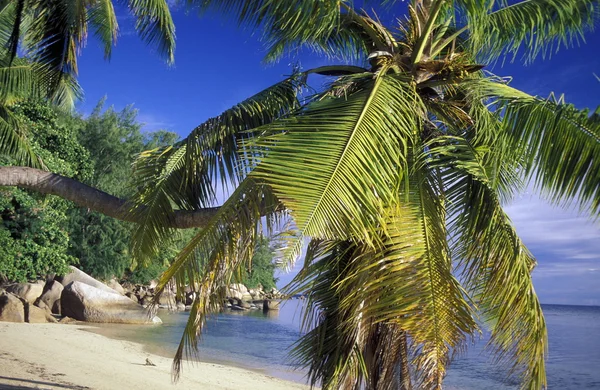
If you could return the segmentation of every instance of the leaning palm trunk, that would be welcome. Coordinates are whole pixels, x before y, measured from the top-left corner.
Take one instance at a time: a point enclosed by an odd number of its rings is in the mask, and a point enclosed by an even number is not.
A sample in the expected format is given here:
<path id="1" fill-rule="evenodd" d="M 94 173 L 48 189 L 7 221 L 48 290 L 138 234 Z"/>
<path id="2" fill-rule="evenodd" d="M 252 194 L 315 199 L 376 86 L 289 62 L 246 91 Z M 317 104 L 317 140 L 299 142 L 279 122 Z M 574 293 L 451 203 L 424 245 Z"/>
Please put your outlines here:
<path id="1" fill-rule="evenodd" d="M 576 200 L 583 210 L 596 217 L 600 208 L 600 122 L 560 100 L 541 99 L 512 88 L 508 81 L 483 70 L 487 62 L 519 52 L 527 61 L 559 44 L 567 45 L 593 26 L 599 5 L 596 0 L 528 0 L 506 7 L 504 2 L 460 0 L 415 0 L 408 6 L 408 17 L 391 30 L 343 0 L 301 1 L 293 0 L 204 0 L 200 7 L 234 12 L 241 23 L 265 29 L 269 60 L 303 45 L 330 56 L 345 58 L 357 64 L 295 71 L 289 78 L 259 93 L 196 128 L 186 140 L 174 146 L 143 153 L 135 165 L 137 195 L 130 200 L 137 225 L 134 236 L 134 255 L 142 262 L 175 233 L 169 218 L 176 212 L 197 212 L 215 203 L 217 179 L 234 191 L 172 263 L 159 282 L 156 297 L 173 279 L 181 296 L 187 283 L 197 295 L 173 365 L 176 378 L 180 373 L 184 357 L 193 357 L 207 317 L 220 309 L 228 284 L 236 281 L 251 264 L 253 244 L 262 233 L 289 226 L 280 236 L 285 244 L 280 256 L 283 264 L 290 267 L 302 252 L 304 242 L 310 241 L 302 268 L 287 291 L 307 294 L 303 325 L 305 332 L 291 356 L 308 370 L 309 383 L 328 389 L 440 389 L 453 354 L 465 348 L 484 325 L 490 332 L 489 348 L 496 363 L 505 366 L 508 375 L 518 376 L 524 389 L 546 388 L 547 333 L 543 314 L 530 275 L 537 262 L 518 236 L 502 206 L 530 179 L 557 203 Z M 330 76 L 331 84 L 309 96 L 304 86 L 311 74 Z"/>

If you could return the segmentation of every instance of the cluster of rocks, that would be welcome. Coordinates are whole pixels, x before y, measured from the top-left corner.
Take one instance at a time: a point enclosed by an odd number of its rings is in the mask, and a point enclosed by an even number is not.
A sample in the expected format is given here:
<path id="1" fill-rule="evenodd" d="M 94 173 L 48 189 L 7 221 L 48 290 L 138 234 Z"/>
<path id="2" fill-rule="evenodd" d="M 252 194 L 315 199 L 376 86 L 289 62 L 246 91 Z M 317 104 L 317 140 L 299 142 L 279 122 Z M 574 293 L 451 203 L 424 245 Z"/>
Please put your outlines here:
<path id="1" fill-rule="evenodd" d="M 223 303 L 226 308 L 237 311 L 263 309 L 263 311 L 274 310 L 278 310 L 282 296 L 277 289 L 273 288 L 268 292 L 263 291 L 261 287 L 254 289 L 248 289 L 244 284 L 233 284 L 229 286 L 227 293 L 227 301 Z"/>
<path id="2" fill-rule="evenodd" d="M 44 282 L 11 284 L 0 290 L 0 321 L 23 322 L 56 322 L 65 318 L 98 323 L 155 324 L 163 322 L 159 318 L 126 296 L 122 293 L 95 279 L 74 267 L 67 275 Z"/>
<path id="3" fill-rule="evenodd" d="M 155 316 L 149 307 L 156 300 L 160 307 L 180 311 L 189 310 L 196 296 L 192 289 L 187 286 L 181 298 L 177 296 L 173 287 L 165 289 L 159 297 L 155 297 L 156 281 L 146 285 L 126 283 L 122 285 L 113 278 L 105 284 L 93 278 L 75 267 L 71 267 L 70 271 L 67 275 L 46 281 L 38 281 L 34 283 L 17 283 L 0 288 L 0 321 L 23 322 L 52 322 L 73 320 L 102 323 L 148 324 L 162 323 L 159 317 Z M 231 284 L 227 290 L 227 298 L 223 305 L 225 309 L 240 311 L 261 309 L 265 311 L 278 310 L 282 295 L 274 288 L 267 292 L 261 288 L 249 289 L 242 284 Z"/>

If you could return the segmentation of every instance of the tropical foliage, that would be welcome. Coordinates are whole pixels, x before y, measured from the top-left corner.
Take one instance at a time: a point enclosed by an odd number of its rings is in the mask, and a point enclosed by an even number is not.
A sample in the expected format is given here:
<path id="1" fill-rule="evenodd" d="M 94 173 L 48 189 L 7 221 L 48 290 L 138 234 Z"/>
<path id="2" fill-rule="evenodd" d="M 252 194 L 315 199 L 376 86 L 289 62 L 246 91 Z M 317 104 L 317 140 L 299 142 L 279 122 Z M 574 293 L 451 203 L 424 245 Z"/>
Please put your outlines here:
<path id="1" fill-rule="evenodd" d="M 251 262 L 250 268 L 246 270 L 242 283 L 249 288 L 257 288 L 261 287 L 266 291 L 276 287 L 277 278 L 274 277 L 274 273 L 276 268 L 273 257 L 273 251 L 270 247 L 270 240 L 265 237 L 260 237 L 257 241 Z"/>
<path id="2" fill-rule="evenodd" d="M 156 252 L 174 233 L 167 218 L 175 210 L 195 210 L 213 205 L 219 181 L 232 193 L 207 224 L 178 255 L 159 281 L 159 291 L 174 279 L 181 293 L 188 281 L 197 294 L 173 367 L 178 376 L 184 356 L 193 356 L 207 316 L 219 309 L 228 284 L 239 279 L 250 265 L 255 244 L 264 231 L 277 232 L 287 241 L 280 260 L 288 266 L 297 258 L 306 239 L 311 240 L 302 270 L 287 291 L 308 293 L 304 324 L 307 331 L 292 353 L 299 363 L 309 368 L 309 383 L 329 389 L 379 389 L 440 388 L 452 356 L 464 348 L 483 326 L 491 332 L 490 346 L 496 361 L 521 378 L 523 388 L 539 389 L 546 386 L 547 330 L 530 274 L 537 263 L 520 239 L 502 207 L 529 179 L 556 202 L 574 201 L 596 217 L 600 203 L 600 129 L 596 120 L 560 100 L 539 98 L 513 88 L 508 81 L 485 70 L 485 65 L 505 56 L 519 56 L 528 61 L 583 38 L 597 18 L 599 3 L 592 0 L 530 0 L 508 5 L 505 1 L 415 0 L 409 3 L 407 17 L 387 27 L 373 14 L 355 10 L 350 2 L 336 0 L 310 1 L 198 1 L 199 7 L 233 13 L 242 24 L 264 29 L 269 61 L 305 46 L 353 64 L 300 71 L 194 129 L 184 142 L 143 153 L 135 164 L 135 212 L 141 220 L 134 233 L 134 256 L 142 260 Z M 311 73 L 332 77 L 327 87 L 318 91 L 303 89 Z"/>
<path id="3" fill-rule="evenodd" d="M 0 193 L 0 212 L 2 216 L 0 262 L 0 277 L 13 281 L 31 280 L 53 273 L 63 273 L 69 264 L 76 264 L 86 272 L 96 277 L 105 278 L 126 276 L 140 283 L 156 278 L 183 245 L 181 241 L 161 247 L 159 255 L 152 258 L 148 268 L 133 268 L 129 249 L 132 224 L 113 219 L 88 209 L 75 206 L 53 195 L 41 196 L 30 191 L 16 189 L 2 189 Z M 100 102 L 87 118 L 55 110 L 45 103 L 26 101 L 10 107 L 19 121 L 31 131 L 29 142 L 32 149 L 51 171 L 70 177 L 115 195 L 126 196 L 131 173 L 131 165 L 136 155 L 145 149 L 175 142 L 177 135 L 164 130 L 144 135 L 141 131 L 141 124 L 136 120 L 137 111 L 130 106 L 118 112 L 112 108 L 104 109 L 104 101 Z M 3 155 L 0 165 L 15 165 L 15 160 Z"/>
<path id="4" fill-rule="evenodd" d="M 15 281 L 24 281 L 41 277 L 54 273 L 65 273 L 68 265 L 77 263 L 77 259 L 69 253 L 70 245 L 68 227 L 70 203 L 55 196 L 43 196 L 20 189 L 0 189 L 0 278 Z M 29 143 L 32 151 L 43 159 L 46 166 L 53 171 L 82 180 L 88 180 L 92 173 L 92 167 L 89 161 L 89 153 L 78 141 L 76 128 L 66 125 L 64 115 L 60 115 L 43 103 L 23 102 L 10 108 L 20 123 L 32 129 L 33 136 Z M 12 165 L 16 161 L 6 156 L 0 156 L 0 165 Z"/>
<path id="5" fill-rule="evenodd" d="M 20 123 L 10 108 L 13 103 L 27 99 L 44 99 L 64 109 L 70 110 L 83 93 L 77 81 L 77 56 L 85 45 L 90 29 L 103 46 L 105 58 L 109 59 L 119 33 L 117 13 L 111 0 L 73 1 L 8 0 L 0 3 L 0 154 L 10 155 L 18 164 L 41 168 L 44 164 L 33 152 L 28 141 L 31 136 L 26 126 Z M 127 2 L 128 10 L 135 20 L 135 28 L 143 40 L 158 47 L 158 52 L 172 64 L 175 47 L 175 30 L 167 2 L 163 0 L 132 0 Z"/>

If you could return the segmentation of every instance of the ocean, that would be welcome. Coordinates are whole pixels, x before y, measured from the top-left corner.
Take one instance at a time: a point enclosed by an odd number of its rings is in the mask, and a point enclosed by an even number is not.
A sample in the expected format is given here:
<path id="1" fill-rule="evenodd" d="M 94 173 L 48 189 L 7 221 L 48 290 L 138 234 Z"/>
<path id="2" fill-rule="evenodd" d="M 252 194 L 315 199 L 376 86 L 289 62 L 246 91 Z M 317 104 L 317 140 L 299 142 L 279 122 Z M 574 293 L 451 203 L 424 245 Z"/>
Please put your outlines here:
<path id="1" fill-rule="evenodd" d="M 285 379 L 303 382 L 304 373 L 292 365 L 287 356 L 290 347 L 300 336 L 300 306 L 301 300 L 286 301 L 279 312 L 265 314 L 261 311 L 233 312 L 222 313 L 210 319 L 200 345 L 200 360 L 237 366 L 254 370 Z M 549 336 L 549 353 L 547 364 L 548 388 L 566 390 L 600 389 L 600 307 L 551 305 L 542 305 L 547 323 Z M 518 382 L 506 379 L 504 372 L 493 365 L 484 349 L 485 337 L 469 347 L 466 354 L 457 357 L 451 364 L 444 387 L 451 390 L 493 390 L 518 389 Z M 164 325 L 142 327 L 127 325 L 104 325 L 98 332 L 114 338 L 124 339 L 144 344 L 148 352 L 170 357 L 174 355 L 188 317 L 187 313 L 171 313 L 164 311 L 158 315 L 163 319 Z M 193 365 L 184 364 L 184 376 L 186 370 L 194 370 Z"/>

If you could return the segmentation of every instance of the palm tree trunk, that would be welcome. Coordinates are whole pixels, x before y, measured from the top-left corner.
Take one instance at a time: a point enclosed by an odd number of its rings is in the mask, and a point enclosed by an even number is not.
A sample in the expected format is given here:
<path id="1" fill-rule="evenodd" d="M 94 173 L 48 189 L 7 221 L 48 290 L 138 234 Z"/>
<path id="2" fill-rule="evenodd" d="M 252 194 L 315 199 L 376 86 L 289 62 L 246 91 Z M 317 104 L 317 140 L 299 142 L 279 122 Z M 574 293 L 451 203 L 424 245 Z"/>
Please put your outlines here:
<path id="1" fill-rule="evenodd" d="M 14 186 L 35 191 L 40 193 L 54 195 L 71 201 L 80 206 L 120 220 L 137 223 L 143 213 L 143 208 L 136 213 L 132 213 L 133 204 L 127 200 L 116 197 L 77 181 L 57 174 L 33 168 L 11 166 L 9 167 L 0 167 L 0 186 Z M 169 228 L 189 228 L 205 226 L 211 218 L 215 215 L 219 208 L 215 207 L 191 211 L 176 210 L 169 217 Z"/>
<path id="2" fill-rule="evenodd" d="M 399 341 L 400 357 L 400 361 L 401 383 L 400 390 L 412 390 L 412 386 L 410 372 L 410 368 L 408 354 L 408 341 L 406 332 L 402 330 L 402 334 Z"/>

